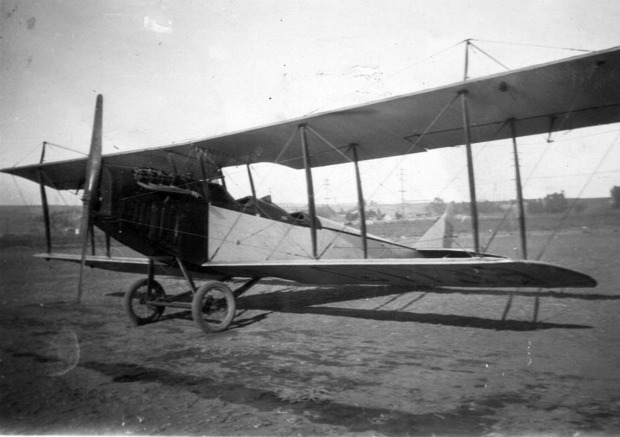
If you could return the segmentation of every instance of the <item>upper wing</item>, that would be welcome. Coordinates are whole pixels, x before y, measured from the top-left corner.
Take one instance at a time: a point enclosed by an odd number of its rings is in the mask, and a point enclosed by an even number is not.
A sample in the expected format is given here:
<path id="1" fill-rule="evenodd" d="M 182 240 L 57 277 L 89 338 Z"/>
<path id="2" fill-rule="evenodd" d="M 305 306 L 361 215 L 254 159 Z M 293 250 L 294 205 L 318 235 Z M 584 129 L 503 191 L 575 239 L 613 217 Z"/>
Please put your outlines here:
<path id="1" fill-rule="evenodd" d="M 422 287 L 449 286 L 462 287 L 596 287 L 596 281 L 587 275 L 568 269 L 545 263 L 529 261 L 518 261 L 494 257 L 477 257 L 473 258 L 426 258 L 382 260 L 378 259 L 356 260 L 322 260 L 252 263 L 239 263 L 211 262 L 197 268 L 195 272 L 198 276 L 211 278 L 244 277 L 254 278 L 275 277 L 310 284 L 340 284 L 383 285 Z M 149 260 L 133 258 L 109 258 L 102 256 L 86 256 L 86 265 L 104 269 L 134 273 L 145 273 Z M 155 263 L 156 275 L 183 276 L 178 268 L 159 263 Z M 42 258 L 80 263 L 80 255 L 40 254 Z"/>
<path id="2" fill-rule="evenodd" d="M 303 159 L 297 129 L 300 124 L 308 125 L 313 167 L 347 162 L 346 151 L 350 144 L 358 144 L 359 159 L 363 160 L 393 156 L 464 144 L 463 114 L 457 96 L 466 92 L 470 117 L 472 142 L 484 142 L 512 136 L 507 120 L 514 120 L 518 137 L 616 122 L 620 122 L 620 47 L 607 50 L 410 94 L 342 110 L 334 111 L 184 144 L 104 156 L 104 164 L 123 167 L 153 167 L 163 169 L 175 169 L 178 174 L 193 174 L 198 178 L 200 174 L 200 158 L 221 167 L 259 162 L 275 162 L 295 168 L 303 168 Z M 38 181 L 43 169 L 43 183 L 58 189 L 77 189 L 84 183 L 85 159 L 76 160 L 6 169 L 2 171 Z"/>

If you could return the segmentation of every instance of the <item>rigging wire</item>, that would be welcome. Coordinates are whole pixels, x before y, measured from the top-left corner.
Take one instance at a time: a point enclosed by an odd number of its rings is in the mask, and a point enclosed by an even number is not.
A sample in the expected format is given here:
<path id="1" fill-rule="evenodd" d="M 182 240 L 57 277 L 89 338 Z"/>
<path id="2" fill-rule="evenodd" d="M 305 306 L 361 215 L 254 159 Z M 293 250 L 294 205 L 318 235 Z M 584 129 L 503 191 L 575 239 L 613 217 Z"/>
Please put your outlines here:
<path id="1" fill-rule="evenodd" d="M 513 200 L 512 200 L 509 206 L 506 210 L 500 222 L 493 231 L 482 251 L 485 252 L 487 251 L 501 228 L 506 221 L 513 208 L 517 201 Z"/>
<path id="2" fill-rule="evenodd" d="M 12 167 L 16 167 L 20 164 L 34 152 L 35 150 L 39 149 L 40 145 L 37 144 L 36 146 L 32 148 L 29 152 L 13 165 Z"/>
<path id="3" fill-rule="evenodd" d="M 500 44 L 527 47 L 533 47 L 547 49 L 574 51 L 586 53 L 591 53 L 595 51 L 583 49 L 563 47 L 539 45 L 535 44 L 519 43 L 501 41 L 478 39 L 470 38 L 458 42 L 410 64 L 389 74 L 385 75 L 385 80 L 390 79 L 418 65 L 428 61 L 458 46 L 468 43 L 507 70 L 511 69 L 502 63 L 482 49 L 477 45 L 470 43 L 473 41 L 496 44 Z M 344 95 L 335 100 L 343 100 L 366 91 L 376 84 L 369 84 L 369 85 L 359 88 L 353 92 Z M 304 116 L 309 116 L 322 110 L 322 108 L 317 108 L 305 114 Z"/>
<path id="4" fill-rule="evenodd" d="M 88 156 L 88 153 L 83 152 L 69 147 L 53 143 L 49 142 L 46 141 L 45 144 L 51 146 L 69 151 L 80 154 L 84 156 Z"/>
<path id="5" fill-rule="evenodd" d="M 491 55 L 476 45 L 472 43 L 471 44 L 471 39 L 469 45 L 473 47 L 485 55 L 492 60 L 505 69 L 509 71 L 511 70 L 511 69 Z"/>
<path id="6" fill-rule="evenodd" d="M 601 158 L 591 173 L 589 178 L 584 184 L 577 197 L 572 202 L 558 222 L 553 232 L 548 237 L 540 252 L 535 259 L 538 261 L 543 256 L 551 242 L 555 237 L 559 231 L 559 229 L 566 220 L 568 216 L 573 210 L 587 187 L 598 172 L 598 170 L 603 164 L 613 149 L 614 146 L 620 137 L 620 131 L 611 142 L 605 153 Z"/>
<path id="7" fill-rule="evenodd" d="M 456 181 L 467 168 L 467 164 L 465 162 L 460 168 L 454 175 L 452 179 L 440 190 L 436 198 L 441 198 L 442 194 Z M 493 139 L 488 141 L 474 151 L 474 158 L 476 158 L 483 152 L 488 148 L 495 139 Z M 495 138 L 504 127 L 503 123 L 496 131 L 493 136 Z M 459 247 L 461 247 L 460 242 L 456 242 Z M 374 195 L 378 189 L 378 187 L 373 194 Z M 401 238 L 404 234 L 404 230 L 402 235 L 401 233 Z M 422 138 L 420 137 L 418 141 Z"/>
<path id="8" fill-rule="evenodd" d="M 517 203 L 513 200 L 509 206 L 502 220 L 495 229 L 486 245 L 484 250 L 486 251 L 489 247 L 510 213 L 516 204 Z M 526 178 L 523 184 L 522 184 L 525 188 L 532 177 L 532 176 L 542 161 L 544 157 L 548 151 L 551 145 L 549 142 L 545 142 L 545 147 L 542 154 L 539 157 L 536 163 Z"/>
<path id="9" fill-rule="evenodd" d="M 408 154 L 412 153 L 419 143 L 443 115 L 461 95 L 456 94 L 453 99 L 448 102 L 429 124 L 421 135 L 417 139 L 408 149 L 404 154 L 400 156 L 395 165 L 393 166 L 392 171 L 388 172 L 388 176 L 384 178 L 382 182 L 379 183 L 377 187 L 368 197 L 368 199 L 371 199 L 383 185 L 395 170 L 400 167 L 407 157 Z"/>
<path id="10" fill-rule="evenodd" d="M 533 47 L 549 49 L 554 49 L 590 53 L 594 52 L 594 50 L 580 49 L 576 48 L 572 48 L 553 46 L 548 46 L 535 44 L 519 43 L 501 41 L 489 40 L 474 39 L 470 39 L 470 41 L 475 41 L 491 43 L 499 44 L 520 46 L 527 47 Z"/>
<path id="11" fill-rule="evenodd" d="M 37 217 L 35 216 L 35 212 L 33 211 L 34 207 L 34 205 L 29 204 L 26 200 L 26 198 L 23 193 L 18 183 L 17 184 L 16 176 L 11 174 L 11 178 L 18 192 L 24 206 L 26 207 L 27 215 L 30 221 L 34 221 Z"/>
<path id="12" fill-rule="evenodd" d="M 599 173 L 598 170 L 605 161 L 613 149 L 614 146 L 620 137 L 620 132 L 619 130 L 616 136 L 611 142 L 605 153 L 601 158 L 596 166 L 590 174 L 590 176 L 583 186 L 577 197 L 572 202 L 558 222 L 557 225 L 553 231 L 547 238 L 541 250 L 535 259 L 535 260 L 539 261 L 542 257 L 558 233 L 560 228 L 566 220 L 569 215 L 575 208 L 583 193 L 595 175 Z M 546 321 L 552 319 L 565 312 L 565 310 L 557 313 L 541 321 Z M 560 292 L 564 292 L 563 288 Z"/>
<path id="13" fill-rule="evenodd" d="M 32 218 L 33 212 L 32 214 L 31 208 L 35 205 L 31 205 L 27 202 L 22 190 L 17 182 L 16 177 L 15 175 L 11 175 L 11 178 L 16 188 L 23 203 L 27 208 L 29 212 L 29 214 Z"/>

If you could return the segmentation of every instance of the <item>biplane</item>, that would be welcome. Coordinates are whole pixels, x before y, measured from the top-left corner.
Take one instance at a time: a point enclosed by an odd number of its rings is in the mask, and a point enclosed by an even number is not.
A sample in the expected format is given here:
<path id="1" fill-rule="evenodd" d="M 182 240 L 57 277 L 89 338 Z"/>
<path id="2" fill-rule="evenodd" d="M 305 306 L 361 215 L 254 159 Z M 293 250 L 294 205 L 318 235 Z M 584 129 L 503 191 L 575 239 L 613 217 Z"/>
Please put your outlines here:
<path id="1" fill-rule="evenodd" d="M 597 282 L 586 274 L 547 263 L 523 259 L 515 260 L 482 252 L 479 247 L 471 144 L 512 138 L 515 151 L 518 137 L 620 122 L 620 48 L 614 48 L 365 104 L 182 144 L 102 156 L 103 96 L 97 96 L 90 152 L 86 158 L 34 164 L 1 170 L 40 184 L 47 239 L 47 252 L 36 256 L 46 259 L 80 263 L 78 303 L 82 292 L 84 266 L 146 275 L 130 287 L 124 302 L 131 320 L 138 325 L 158 320 L 166 307 L 186 308 L 204 333 L 226 330 L 235 316 L 235 299 L 259 281 L 270 276 L 305 284 L 362 284 L 413 287 L 595 287 Z M 436 149 L 465 145 L 468 159 L 474 248 L 454 249 L 425 244 L 406 246 L 367 233 L 359 161 L 432 151 Z M 317 216 L 312 175 L 313 168 L 348 163 L 356 177 L 360 230 Z M 268 197 L 257 198 L 249 164 L 263 162 L 276 163 L 306 172 L 308 210 L 296 212 L 285 211 Z M 52 249 L 46 191 L 47 187 L 59 190 L 83 190 L 82 254 L 59 254 Z M 246 165 L 252 193 L 236 200 L 227 190 L 222 168 Z M 189 292 L 169 295 L 155 278 L 159 275 L 176 276 L 187 281 Z M 108 251 L 101 256 L 87 251 L 94 226 L 105 233 Z M 110 256 L 110 238 L 143 254 L 143 259 Z M 517 161 L 517 196 L 523 205 Z M 227 283 L 233 279 L 242 285 L 233 290 Z M 526 234 L 521 207 L 521 232 Z M 206 281 L 198 287 L 197 278 Z"/>

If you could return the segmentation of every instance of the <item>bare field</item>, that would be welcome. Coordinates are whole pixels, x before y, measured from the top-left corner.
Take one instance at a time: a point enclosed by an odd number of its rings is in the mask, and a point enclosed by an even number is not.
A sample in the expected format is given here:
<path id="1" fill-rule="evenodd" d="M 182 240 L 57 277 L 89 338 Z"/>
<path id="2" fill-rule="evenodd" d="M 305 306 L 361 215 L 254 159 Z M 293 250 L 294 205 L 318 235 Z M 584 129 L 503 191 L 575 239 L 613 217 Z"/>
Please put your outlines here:
<path id="1" fill-rule="evenodd" d="M 383 287 L 309 287 L 266 281 L 239 299 L 236 323 L 225 333 L 206 336 L 196 328 L 189 314 L 168 309 L 161 322 L 136 328 L 130 325 L 122 307 L 122 294 L 138 276 L 88 270 L 86 291 L 81 305 L 75 305 L 77 266 L 31 259 L 32 249 L 1 249 L 0 254 L 0 434 L 85 434 L 320 435 L 620 435 L 620 264 L 620 233 L 611 226 L 597 229 L 565 231 L 548 240 L 549 234 L 538 232 L 529 241 L 533 256 L 545 247 L 543 260 L 578 269 L 595 277 L 600 283 L 595 289 L 516 290 L 510 311 L 502 321 L 510 290 L 400 290 Z M 491 251 L 514 255 L 515 237 L 498 235 Z M 169 290 L 184 284 L 163 278 L 162 283 Z M 533 320 L 536 297 L 540 304 L 537 320 Z"/>

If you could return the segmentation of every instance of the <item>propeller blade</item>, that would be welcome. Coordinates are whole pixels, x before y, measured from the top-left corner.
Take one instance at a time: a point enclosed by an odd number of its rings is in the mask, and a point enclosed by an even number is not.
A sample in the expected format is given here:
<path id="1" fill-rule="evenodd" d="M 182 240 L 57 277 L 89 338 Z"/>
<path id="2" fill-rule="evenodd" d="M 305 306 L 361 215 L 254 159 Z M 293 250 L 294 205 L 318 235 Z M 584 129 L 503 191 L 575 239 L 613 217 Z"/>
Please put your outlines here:
<path id="1" fill-rule="evenodd" d="M 97 195 L 102 163 L 102 143 L 103 95 L 98 95 L 96 101 L 93 129 L 89 154 L 87 162 L 86 176 L 82 199 L 83 205 L 80 233 L 82 240 L 81 262 L 79 276 L 78 286 L 77 303 L 79 304 L 81 300 L 85 261 L 89 240 L 89 232 L 94 232 L 91 221 L 93 214 L 93 208 Z"/>

